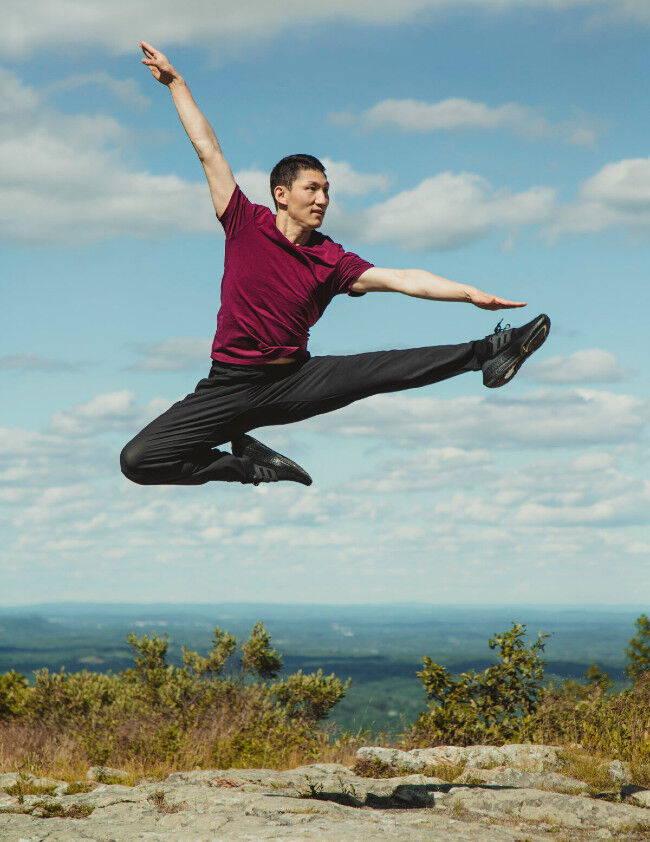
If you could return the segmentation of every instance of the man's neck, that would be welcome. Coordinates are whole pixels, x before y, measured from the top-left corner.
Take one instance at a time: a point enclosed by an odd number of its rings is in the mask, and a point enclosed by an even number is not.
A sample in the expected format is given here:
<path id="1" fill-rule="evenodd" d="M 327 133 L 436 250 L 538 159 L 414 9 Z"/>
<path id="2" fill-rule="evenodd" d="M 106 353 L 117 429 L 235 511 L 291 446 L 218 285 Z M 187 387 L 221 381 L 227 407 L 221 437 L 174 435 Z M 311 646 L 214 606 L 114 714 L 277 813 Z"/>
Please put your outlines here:
<path id="1" fill-rule="evenodd" d="M 288 240 L 296 245 L 306 245 L 311 237 L 313 229 L 309 227 L 302 226 L 298 223 L 284 211 L 279 210 L 275 218 L 275 225 Z"/>

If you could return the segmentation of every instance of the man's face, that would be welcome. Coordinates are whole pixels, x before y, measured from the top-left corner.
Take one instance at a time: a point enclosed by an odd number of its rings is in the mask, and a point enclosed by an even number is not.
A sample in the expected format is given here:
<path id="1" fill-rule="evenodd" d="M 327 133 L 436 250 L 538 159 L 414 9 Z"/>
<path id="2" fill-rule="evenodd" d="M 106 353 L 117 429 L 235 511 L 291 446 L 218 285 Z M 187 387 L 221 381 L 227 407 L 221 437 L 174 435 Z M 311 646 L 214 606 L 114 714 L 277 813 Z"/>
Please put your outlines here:
<path id="1" fill-rule="evenodd" d="M 306 226 L 315 229 L 321 225 L 329 202 L 329 184 L 324 174 L 318 170 L 301 170 L 292 185 L 291 190 L 283 187 L 280 196 L 276 192 L 276 197 L 281 203 L 286 203 L 289 216 Z"/>

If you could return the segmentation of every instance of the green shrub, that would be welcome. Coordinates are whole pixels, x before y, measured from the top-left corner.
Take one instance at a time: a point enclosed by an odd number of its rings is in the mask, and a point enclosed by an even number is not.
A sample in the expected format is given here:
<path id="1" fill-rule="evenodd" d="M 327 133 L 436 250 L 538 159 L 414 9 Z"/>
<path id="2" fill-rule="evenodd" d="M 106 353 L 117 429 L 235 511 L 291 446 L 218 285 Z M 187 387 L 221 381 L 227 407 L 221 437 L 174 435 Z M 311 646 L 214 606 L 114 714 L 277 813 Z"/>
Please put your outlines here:
<path id="1" fill-rule="evenodd" d="M 429 709 L 422 713 L 406 738 L 408 744 L 417 746 L 446 744 L 463 745 L 510 740 L 517 734 L 525 720 L 532 715 L 540 701 L 543 689 L 543 672 L 545 664 L 541 657 L 547 636 L 539 634 L 537 640 L 527 648 L 523 640 L 526 633 L 526 626 L 515 622 L 508 631 L 489 640 L 490 649 L 499 649 L 500 663 L 489 667 L 481 673 L 467 672 L 454 679 L 446 668 L 425 657 L 423 670 L 417 673 L 425 688 Z"/>
<path id="2" fill-rule="evenodd" d="M 0 676 L 0 722 L 14 718 L 22 714 L 27 696 L 28 681 L 24 676 L 13 670 Z"/>
<path id="3" fill-rule="evenodd" d="M 637 634 L 629 640 L 629 645 L 625 651 L 628 662 L 626 669 L 627 676 L 635 681 L 641 677 L 644 673 L 650 670 L 650 620 L 644 613 L 634 622 L 637 629 Z"/>
<path id="4" fill-rule="evenodd" d="M 235 637 L 217 627 L 214 632 L 212 649 L 205 657 L 184 648 L 182 667 L 167 664 L 168 636 L 128 634 L 127 640 L 134 650 L 134 667 L 117 674 L 50 672 L 46 669 L 36 671 L 33 686 L 15 672 L 0 677 L 0 718 L 28 732 L 20 736 L 31 757 L 46 749 L 34 749 L 34 742 L 43 741 L 42 731 L 60 752 L 61 746 L 81 764 L 147 769 L 215 764 L 219 766 L 284 765 L 292 756 L 315 757 L 329 743 L 326 735 L 315 728 L 344 696 L 349 685 L 330 675 L 297 673 L 278 680 L 283 658 L 270 646 L 270 637 L 262 623 L 256 623 L 237 660 Z M 7 753 L 0 738 L 0 754 Z"/>

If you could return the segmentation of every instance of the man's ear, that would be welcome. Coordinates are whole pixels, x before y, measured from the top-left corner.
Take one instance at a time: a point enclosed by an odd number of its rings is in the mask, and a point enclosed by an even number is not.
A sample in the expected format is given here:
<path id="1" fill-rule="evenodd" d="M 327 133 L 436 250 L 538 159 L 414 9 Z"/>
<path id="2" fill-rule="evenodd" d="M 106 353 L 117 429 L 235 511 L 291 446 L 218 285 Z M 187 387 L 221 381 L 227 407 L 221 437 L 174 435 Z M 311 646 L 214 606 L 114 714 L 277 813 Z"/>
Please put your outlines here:
<path id="1" fill-rule="evenodd" d="M 277 185 L 274 190 L 274 196 L 278 206 L 282 205 L 286 207 L 287 203 L 286 196 L 287 192 L 287 188 L 283 185 Z"/>

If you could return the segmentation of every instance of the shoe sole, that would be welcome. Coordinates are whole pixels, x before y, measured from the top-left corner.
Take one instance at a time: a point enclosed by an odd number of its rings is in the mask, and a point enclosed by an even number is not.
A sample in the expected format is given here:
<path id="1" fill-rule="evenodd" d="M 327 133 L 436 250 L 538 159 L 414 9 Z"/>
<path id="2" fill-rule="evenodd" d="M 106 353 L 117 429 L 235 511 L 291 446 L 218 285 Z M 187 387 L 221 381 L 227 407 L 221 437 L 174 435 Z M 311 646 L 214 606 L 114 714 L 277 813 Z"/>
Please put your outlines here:
<path id="1" fill-rule="evenodd" d="M 550 332 L 550 320 L 548 316 L 544 315 L 541 322 L 533 331 L 521 348 L 517 356 L 510 361 L 509 367 L 502 372 L 497 372 L 494 377 L 490 382 L 486 382 L 486 378 L 484 378 L 484 385 L 489 388 L 497 388 L 503 386 L 511 380 L 528 357 L 532 355 L 544 343 Z"/>

